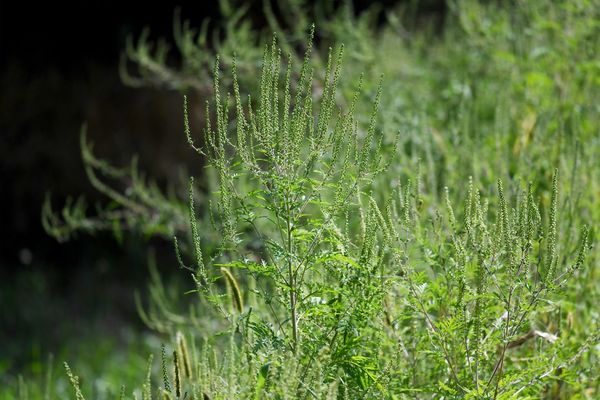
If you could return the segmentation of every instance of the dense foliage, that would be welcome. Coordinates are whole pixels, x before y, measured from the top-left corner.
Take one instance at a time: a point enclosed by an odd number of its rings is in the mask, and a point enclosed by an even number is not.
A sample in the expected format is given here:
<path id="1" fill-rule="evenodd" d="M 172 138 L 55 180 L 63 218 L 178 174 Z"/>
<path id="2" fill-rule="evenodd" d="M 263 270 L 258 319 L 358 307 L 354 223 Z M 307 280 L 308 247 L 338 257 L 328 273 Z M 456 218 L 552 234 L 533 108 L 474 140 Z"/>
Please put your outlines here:
<path id="1" fill-rule="evenodd" d="M 48 198 L 41 217 L 48 232 L 62 241 L 77 233 L 111 229 L 118 239 L 132 230 L 174 241 L 173 264 L 190 277 L 188 288 L 169 288 L 151 265 L 150 304 L 139 304 L 140 316 L 168 342 L 150 361 L 138 382 L 112 382 L 102 391 L 79 383 L 75 368 L 66 368 L 76 398 L 120 398 L 269 399 L 316 398 L 339 399 L 465 398 L 470 399 L 544 398 L 596 398 L 600 393 L 600 327 L 598 323 L 598 251 L 593 245 L 600 216 L 600 166 L 594 156 L 599 153 L 600 5 L 597 1 L 539 1 L 494 2 L 453 1 L 443 26 L 414 26 L 407 10 L 366 11 L 356 16 L 348 6 L 335 9 L 321 3 L 313 10 L 295 3 L 283 8 L 281 19 L 265 6 L 268 32 L 255 31 L 242 10 L 221 2 L 228 23 L 213 42 L 205 26 L 197 31 L 176 19 L 175 41 L 184 63 L 177 69 L 167 64 L 166 49 L 141 38 L 126 49 L 122 71 L 125 82 L 134 85 L 158 85 L 182 91 L 184 136 L 204 165 L 183 195 L 176 188 L 166 195 L 135 167 L 119 169 L 96 157 L 82 132 L 82 154 L 91 183 L 111 199 L 107 207 L 90 214 L 81 198 L 55 214 Z M 65 386 L 37 385 L 33 379 L 14 386 L 21 397 L 53 396 L 48 386 L 65 393 Z M 201 136 L 189 122 L 202 107 L 205 126 Z M 195 297 L 183 307 L 184 292 Z"/>

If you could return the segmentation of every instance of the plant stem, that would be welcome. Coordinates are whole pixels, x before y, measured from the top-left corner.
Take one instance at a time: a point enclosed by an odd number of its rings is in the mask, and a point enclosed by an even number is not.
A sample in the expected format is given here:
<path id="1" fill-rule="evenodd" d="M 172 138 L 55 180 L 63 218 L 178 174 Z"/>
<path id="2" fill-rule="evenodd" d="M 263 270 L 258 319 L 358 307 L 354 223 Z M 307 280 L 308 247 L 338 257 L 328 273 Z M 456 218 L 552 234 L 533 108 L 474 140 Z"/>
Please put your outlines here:
<path id="1" fill-rule="evenodd" d="M 292 238 L 291 213 L 291 208 L 289 202 L 289 198 L 286 198 L 286 221 L 287 241 L 288 275 L 288 280 L 290 288 L 289 298 L 292 323 L 292 346 L 294 353 L 297 353 L 299 337 L 298 330 L 297 305 L 297 293 L 295 272 L 293 267 L 292 252 L 293 247 Z"/>

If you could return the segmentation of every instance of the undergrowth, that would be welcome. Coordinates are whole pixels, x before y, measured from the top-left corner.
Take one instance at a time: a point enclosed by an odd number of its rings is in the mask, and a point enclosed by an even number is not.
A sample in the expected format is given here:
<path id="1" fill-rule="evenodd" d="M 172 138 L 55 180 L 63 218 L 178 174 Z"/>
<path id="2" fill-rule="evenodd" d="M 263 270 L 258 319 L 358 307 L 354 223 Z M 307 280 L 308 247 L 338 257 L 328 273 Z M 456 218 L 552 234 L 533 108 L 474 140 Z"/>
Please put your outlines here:
<path id="1" fill-rule="evenodd" d="M 599 392 L 598 254 L 593 245 L 600 216 L 598 204 L 598 94 L 600 76 L 597 2 L 514 2 L 505 4 L 453 1 L 441 32 L 426 26 L 415 30 L 404 10 L 384 10 L 385 24 L 376 27 L 376 10 L 355 15 L 348 5 L 335 10 L 319 4 L 314 11 L 294 3 L 279 21 L 266 2 L 265 15 L 277 39 L 254 29 L 241 10 L 222 0 L 222 11 L 228 17 L 222 40 L 209 44 L 206 28 L 196 31 L 176 17 L 175 41 L 184 61 L 180 69 L 167 65 L 166 47 L 153 47 L 144 36 L 125 50 L 122 71 L 126 84 L 165 86 L 183 91 L 184 137 L 206 167 L 188 182 L 165 193 L 139 172 L 135 163 L 121 170 L 96 157 L 83 129 L 82 154 L 90 182 L 113 202 L 90 216 L 82 199 L 67 204 L 60 215 L 53 212 L 49 197 L 41 216 L 46 230 L 59 240 L 69 240 L 75 233 L 112 229 L 118 239 L 132 230 L 174 241 L 174 262 L 191 280 L 188 288 L 168 289 L 150 259 L 149 305 L 138 299 L 141 318 L 168 342 L 151 360 L 139 384 L 111 390 L 119 398 L 270 399 L 454 398 L 477 399 L 540 398 L 596 398 Z M 84 399 L 90 391 L 66 364 L 75 399 Z M 202 108 L 205 125 L 202 136 L 190 127 L 190 116 Z M 180 307 L 179 297 L 195 296 L 188 309 Z M 21 398 L 28 383 L 17 384 Z"/>

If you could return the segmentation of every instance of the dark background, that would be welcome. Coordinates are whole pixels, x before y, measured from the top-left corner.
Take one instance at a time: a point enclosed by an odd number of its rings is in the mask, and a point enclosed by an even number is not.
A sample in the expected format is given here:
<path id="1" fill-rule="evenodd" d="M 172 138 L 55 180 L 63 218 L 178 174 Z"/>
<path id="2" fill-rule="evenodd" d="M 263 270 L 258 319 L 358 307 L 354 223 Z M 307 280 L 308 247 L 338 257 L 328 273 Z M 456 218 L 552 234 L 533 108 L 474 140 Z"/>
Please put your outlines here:
<path id="1" fill-rule="evenodd" d="M 97 154 L 120 166 L 127 165 L 132 155 L 139 154 L 142 168 L 163 183 L 178 173 L 179 167 L 194 161 L 181 136 L 181 99 L 178 93 L 155 89 L 132 89 L 121 84 L 118 72 L 118 61 L 128 36 L 138 37 L 144 27 L 151 27 L 151 38 L 171 37 L 174 8 L 180 4 L 184 16 L 198 24 L 205 17 L 218 18 L 218 3 L 201 1 L 173 3 L 123 2 L 7 2 L 0 0 L 0 373 L 2 360 L 9 360 L 8 370 L 21 370 L 41 354 L 58 351 L 73 338 L 84 338 L 88 335 L 121 336 L 125 330 L 143 329 L 134 307 L 133 289 L 144 289 L 147 275 L 147 248 L 166 245 L 159 242 L 148 244 L 142 237 L 128 237 L 120 247 L 109 234 L 82 235 L 62 245 L 45 233 L 41 225 L 41 206 L 46 193 L 51 193 L 55 210 L 70 196 L 85 195 L 89 204 L 106 200 L 91 187 L 83 170 L 79 149 L 79 134 L 82 123 L 87 122 L 90 138 L 95 142 Z M 166 265 L 162 273 L 172 270 Z"/>
<path id="2" fill-rule="evenodd" d="M 96 144 L 96 153 L 118 165 L 127 165 L 132 155 L 139 154 L 141 167 L 161 183 L 174 179 L 183 165 L 196 173 L 201 169 L 182 136 L 181 95 L 176 92 L 150 88 L 136 89 L 125 87 L 118 77 L 118 61 L 128 35 L 136 38 L 145 27 L 151 27 L 151 38 L 172 38 L 173 11 L 179 6 L 183 17 L 197 26 L 206 18 L 219 22 L 218 1 L 143 2 L 139 1 L 110 1 L 78 3 L 10 1 L 0 0 L 0 360 L 10 359 L 9 369 L 18 367 L 37 354 L 54 350 L 69 338 L 94 333 L 118 334 L 118 327 L 125 326 L 142 329 L 134 308 L 132 289 L 143 289 L 146 279 L 147 243 L 143 238 L 129 237 L 121 247 L 108 235 L 80 236 L 62 245 L 47 236 L 40 224 L 40 211 L 45 194 L 50 192 L 56 208 L 70 196 L 85 195 L 90 203 L 103 200 L 88 182 L 82 167 L 79 150 L 79 134 L 82 123 L 87 122 L 89 135 Z M 419 16 L 444 16 L 444 1 L 431 0 L 419 2 Z M 261 2 L 255 2 L 249 12 L 258 28 L 263 25 Z M 355 1 L 357 12 L 371 4 L 367 1 Z M 157 240 L 150 246 L 171 248 Z M 383 1 L 382 5 L 387 8 L 397 1 Z M 161 268 L 166 274 L 174 263 Z M 178 65 L 175 52 L 171 64 Z"/>

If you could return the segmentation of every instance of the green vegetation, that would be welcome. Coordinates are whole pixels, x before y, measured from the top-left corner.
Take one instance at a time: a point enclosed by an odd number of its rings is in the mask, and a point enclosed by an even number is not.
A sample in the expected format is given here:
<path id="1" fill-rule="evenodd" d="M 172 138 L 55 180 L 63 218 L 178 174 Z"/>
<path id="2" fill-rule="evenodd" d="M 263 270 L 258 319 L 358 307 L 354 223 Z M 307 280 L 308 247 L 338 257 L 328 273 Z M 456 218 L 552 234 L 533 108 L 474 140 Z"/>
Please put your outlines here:
<path id="1" fill-rule="evenodd" d="M 135 362 L 138 379 L 105 379 L 106 391 L 93 394 L 72 353 L 65 377 L 73 386 L 37 383 L 36 378 L 16 382 L 4 398 L 85 398 L 242 399 L 567 398 L 591 399 L 600 396 L 599 254 L 594 245 L 600 214 L 600 165 L 594 157 L 600 153 L 600 50 L 600 4 L 596 1 L 539 1 L 494 2 L 452 1 L 442 27 L 414 23 L 410 9 L 366 11 L 356 16 L 348 6 L 335 10 L 321 4 L 312 11 L 293 3 L 279 19 L 265 6 L 268 31 L 256 32 L 241 10 L 220 2 L 228 22 L 219 41 L 209 43 L 206 25 L 197 32 L 176 18 L 175 41 L 183 61 L 179 69 L 166 64 L 166 47 L 152 45 L 143 37 L 126 49 L 122 71 L 126 84 L 164 86 L 182 91 L 184 135 L 204 166 L 183 192 L 176 181 L 167 195 L 142 175 L 133 161 L 131 168 L 119 169 L 96 157 L 82 132 L 82 154 L 91 183 L 112 201 L 92 215 L 82 199 L 66 205 L 61 214 L 55 214 L 48 198 L 41 216 L 48 233 L 63 241 L 76 233 L 114 230 L 117 240 L 132 230 L 174 241 L 173 261 L 190 279 L 187 287 L 166 287 L 150 258 L 150 304 L 139 304 L 141 318 L 166 341 L 144 367 Z M 189 122 L 205 100 L 203 135 Z"/>

